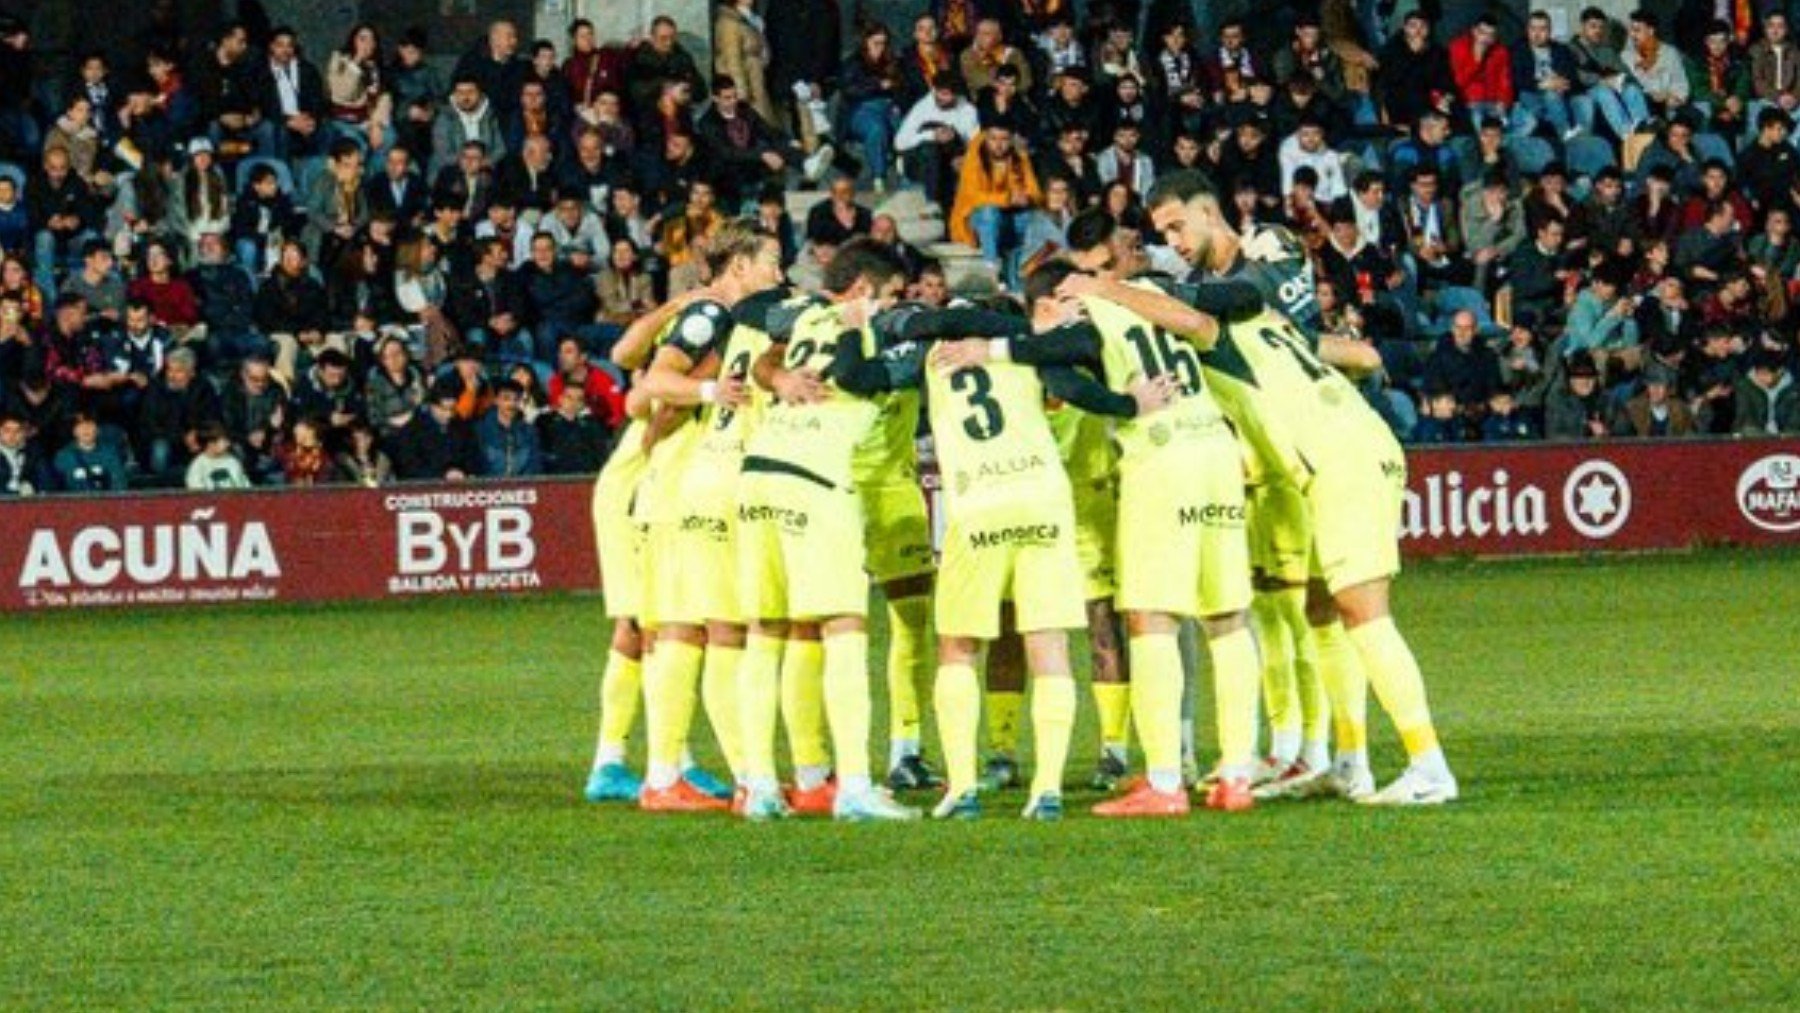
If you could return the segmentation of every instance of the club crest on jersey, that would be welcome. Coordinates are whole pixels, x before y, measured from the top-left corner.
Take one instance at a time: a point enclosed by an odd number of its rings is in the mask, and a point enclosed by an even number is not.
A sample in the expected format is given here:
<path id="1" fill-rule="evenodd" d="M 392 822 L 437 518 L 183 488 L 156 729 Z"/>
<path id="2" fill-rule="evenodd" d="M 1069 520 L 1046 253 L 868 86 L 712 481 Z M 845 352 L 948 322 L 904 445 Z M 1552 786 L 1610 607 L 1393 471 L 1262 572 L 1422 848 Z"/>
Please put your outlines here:
<path id="1" fill-rule="evenodd" d="M 1150 426 L 1147 433 L 1150 443 L 1155 446 L 1160 447 L 1167 445 L 1171 439 L 1171 432 L 1166 424 L 1158 422 Z"/>

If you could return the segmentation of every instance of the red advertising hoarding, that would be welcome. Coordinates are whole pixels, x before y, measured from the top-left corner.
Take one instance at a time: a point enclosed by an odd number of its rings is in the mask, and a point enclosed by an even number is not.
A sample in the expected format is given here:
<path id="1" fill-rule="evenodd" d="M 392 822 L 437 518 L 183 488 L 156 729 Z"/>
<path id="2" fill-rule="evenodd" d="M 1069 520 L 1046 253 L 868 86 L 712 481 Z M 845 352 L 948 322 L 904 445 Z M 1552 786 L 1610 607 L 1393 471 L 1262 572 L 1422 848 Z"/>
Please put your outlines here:
<path id="1" fill-rule="evenodd" d="M 593 588 L 598 580 L 587 483 L 537 482 L 469 486 L 360 488 L 102 498 L 53 498 L 13 501 L 0 508 L 0 610 L 266 601 L 314 601 Z"/>
<path id="2" fill-rule="evenodd" d="M 1581 445 L 1418 450 L 1409 454 L 1409 487 L 1402 533 L 1404 554 L 1419 557 L 1458 554 L 1497 556 L 1684 548 L 1701 544 L 1767 545 L 1800 544 L 1800 440 L 1724 440 L 1695 442 L 1622 442 Z"/>
<path id="3" fill-rule="evenodd" d="M 588 481 L 544 481 L 480 485 L 17 500 L 0 505 L 0 611 L 261 601 L 359 600 L 431 595 L 591 590 L 598 584 Z M 1699 544 L 1800 545 L 1800 441 L 1772 440 L 1441 449 L 1412 452 L 1402 543 L 1407 556 L 1503 556 L 1683 548 Z"/>

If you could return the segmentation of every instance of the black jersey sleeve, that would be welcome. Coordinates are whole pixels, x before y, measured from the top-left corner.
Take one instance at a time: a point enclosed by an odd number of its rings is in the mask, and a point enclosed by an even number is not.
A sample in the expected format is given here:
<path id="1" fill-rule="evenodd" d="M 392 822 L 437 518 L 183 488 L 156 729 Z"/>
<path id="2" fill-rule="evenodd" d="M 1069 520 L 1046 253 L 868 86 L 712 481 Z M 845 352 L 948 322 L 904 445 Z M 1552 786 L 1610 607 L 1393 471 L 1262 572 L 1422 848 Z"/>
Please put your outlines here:
<path id="1" fill-rule="evenodd" d="M 1169 282 L 1166 291 L 1204 314 L 1223 320 L 1239 320 L 1256 314 L 1264 308 L 1264 301 L 1259 289 L 1248 281 L 1234 280 L 1213 280 L 1197 283 Z"/>
<path id="2" fill-rule="evenodd" d="M 917 387 L 921 381 L 926 347 L 918 342 L 904 342 L 884 347 L 872 358 L 864 353 L 861 333 L 848 330 L 840 336 L 836 350 L 824 372 L 824 376 L 846 392 L 862 396 L 868 396 Z"/>
<path id="3" fill-rule="evenodd" d="M 776 287 L 750 296 L 742 300 L 732 308 L 732 317 L 738 323 L 766 333 L 770 331 L 771 316 L 780 308 L 783 303 L 793 297 L 793 290 L 785 287 Z"/>
<path id="4" fill-rule="evenodd" d="M 1029 335 L 1029 323 L 1023 317 L 973 308 L 952 308 L 940 309 L 909 303 L 878 314 L 871 323 L 878 339 L 883 345 L 900 343 L 956 339 L 971 337 L 1010 337 Z"/>
<path id="5" fill-rule="evenodd" d="M 673 326 L 668 343 L 685 354 L 691 361 L 698 362 L 712 352 L 722 351 L 734 325 L 731 315 L 721 304 L 707 300 L 701 300 L 684 309 Z"/>
<path id="6" fill-rule="evenodd" d="M 1042 367 L 1083 367 L 1098 373 L 1102 371 L 1102 339 L 1100 333 L 1090 322 L 1076 322 L 1025 338 L 1013 337 L 1008 341 L 1009 357 L 1018 364 Z"/>
<path id="7" fill-rule="evenodd" d="M 1130 396 L 1112 391 L 1090 374 L 1067 366 L 1040 368 L 1040 376 L 1048 393 L 1089 414 L 1122 418 L 1134 418 L 1137 413 L 1137 402 Z"/>

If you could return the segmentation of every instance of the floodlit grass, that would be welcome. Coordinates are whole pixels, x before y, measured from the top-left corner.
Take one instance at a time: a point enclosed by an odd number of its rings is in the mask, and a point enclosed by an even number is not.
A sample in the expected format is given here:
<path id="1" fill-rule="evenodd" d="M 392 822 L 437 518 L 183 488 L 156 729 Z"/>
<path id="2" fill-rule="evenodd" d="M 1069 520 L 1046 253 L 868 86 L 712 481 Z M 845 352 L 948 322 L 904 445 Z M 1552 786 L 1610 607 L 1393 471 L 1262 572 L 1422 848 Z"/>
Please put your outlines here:
<path id="1" fill-rule="evenodd" d="M 1800 702 L 1795 679 L 1800 556 L 1714 552 L 1690 557 L 1419 568 L 1401 584 L 1402 619 L 1420 654 L 1467 801 L 1439 812 L 1370 812 L 1339 804 L 1271 806 L 1245 816 L 1122 825 L 1087 819 L 1081 793 L 1061 826 L 1025 825 L 1014 818 L 1023 796 L 1000 798 L 977 824 L 850 828 L 815 822 L 753 827 L 714 817 L 654 817 L 580 802 L 606 630 L 595 600 L 573 598 L 6 618 L 0 676 L 0 1007 L 339 1007 L 1255 1009 L 1790 1008 L 1800 999 L 1800 959 L 1791 928 L 1800 887 Z M 1396 773 L 1399 751 L 1378 715 L 1377 772 Z M 1086 712 L 1070 776 L 1085 778 L 1094 748 Z"/>

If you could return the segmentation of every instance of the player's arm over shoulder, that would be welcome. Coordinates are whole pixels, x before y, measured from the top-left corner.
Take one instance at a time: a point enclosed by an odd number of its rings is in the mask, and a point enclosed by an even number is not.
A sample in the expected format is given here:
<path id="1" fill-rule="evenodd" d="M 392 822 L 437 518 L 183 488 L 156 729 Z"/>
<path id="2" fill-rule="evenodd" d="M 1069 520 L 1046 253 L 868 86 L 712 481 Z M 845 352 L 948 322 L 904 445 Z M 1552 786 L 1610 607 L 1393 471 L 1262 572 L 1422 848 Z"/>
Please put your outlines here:
<path id="1" fill-rule="evenodd" d="M 1321 361 L 1340 370 L 1353 379 L 1358 379 L 1381 371 L 1384 365 L 1378 351 L 1369 343 L 1340 335 L 1326 334 L 1319 338 L 1317 352 Z"/>
<path id="2" fill-rule="evenodd" d="M 904 304 L 876 315 L 872 323 L 877 338 L 883 345 L 955 339 L 969 337 L 999 337 L 1022 336 L 1030 333 L 1029 324 L 1023 317 L 971 307 L 932 308 L 921 304 Z"/>
<path id="3" fill-rule="evenodd" d="M 668 405 L 690 407 L 707 401 L 708 386 L 716 378 L 718 353 L 728 338 L 733 326 L 731 315 L 719 303 L 702 300 L 686 308 L 676 320 L 668 340 L 657 350 L 644 379 L 644 387 L 650 396 Z"/>
<path id="4" fill-rule="evenodd" d="M 1136 400 L 1129 395 L 1113 392 L 1087 372 L 1064 366 L 1040 368 L 1039 373 L 1047 393 L 1089 414 L 1128 419 L 1136 417 L 1139 409 Z"/>
<path id="5" fill-rule="evenodd" d="M 917 387 L 922 379 L 925 346 L 919 342 L 902 342 L 881 347 L 874 356 L 867 355 L 863 347 L 862 334 L 858 331 L 846 331 L 839 338 L 835 352 L 826 370 L 826 377 L 848 394 L 868 396 Z"/>

